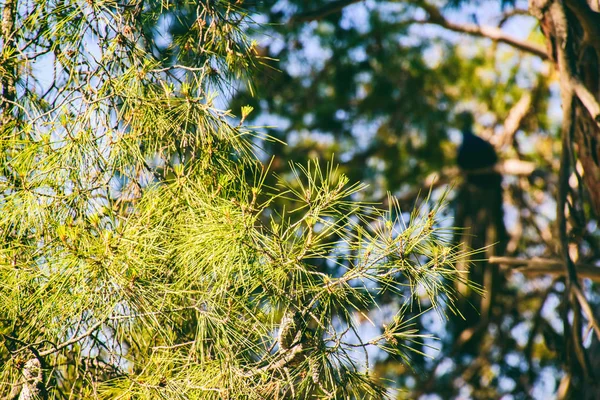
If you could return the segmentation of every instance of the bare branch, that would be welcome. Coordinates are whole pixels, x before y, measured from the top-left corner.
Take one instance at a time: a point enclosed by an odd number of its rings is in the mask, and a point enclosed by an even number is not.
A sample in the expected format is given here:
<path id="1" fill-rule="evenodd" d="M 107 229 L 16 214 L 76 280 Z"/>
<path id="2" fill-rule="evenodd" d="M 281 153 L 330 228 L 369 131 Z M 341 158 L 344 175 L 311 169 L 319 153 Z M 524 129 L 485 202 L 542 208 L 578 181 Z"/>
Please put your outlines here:
<path id="1" fill-rule="evenodd" d="M 523 120 L 531 110 L 532 100 L 532 96 L 531 92 L 527 91 L 523 95 L 513 106 L 510 110 L 503 124 L 503 131 L 501 135 L 495 135 L 492 137 L 494 145 L 498 147 L 509 145 L 513 140 L 514 136 L 521 126 Z"/>
<path id="2" fill-rule="evenodd" d="M 480 26 L 473 24 L 458 24 L 448 21 L 441 13 L 438 8 L 430 4 L 424 2 L 418 4 L 429 14 L 429 18 L 424 20 L 411 20 L 406 22 L 411 23 L 428 24 L 432 24 L 440 26 L 452 31 L 464 33 L 474 36 L 488 38 L 494 41 L 507 44 L 518 49 L 537 56 L 545 60 L 549 58 L 547 53 L 544 47 L 512 37 L 504 33 L 501 28 L 489 26 Z M 339 0 L 328 4 L 321 8 L 305 12 L 292 17 L 291 23 L 307 22 L 311 21 L 320 20 L 329 15 L 340 11 L 348 6 L 359 2 L 363 0 Z M 520 15 L 525 14 L 524 10 L 518 10 Z"/>
<path id="3" fill-rule="evenodd" d="M 598 338 L 600 339 L 600 328 L 594 314 L 588 301 L 579 286 L 574 286 L 572 290 L 573 290 L 576 297 L 582 308 L 583 313 L 585 314 L 589 324 L 594 330 Z"/>
<path id="4" fill-rule="evenodd" d="M 419 196 L 424 193 L 442 186 L 450 184 L 460 177 L 462 173 L 458 167 L 448 167 L 438 172 L 432 173 L 426 177 L 420 186 L 395 196 L 395 198 L 403 208 L 407 208 L 411 207 Z M 530 162 L 517 159 L 510 159 L 499 162 L 494 167 L 468 171 L 468 174 L 474 175 L 487 174 L 495 172 L 503 175 L 524 176 L 529 176 L 535 169 L 535 163 Z M 377 201 L 384 208 L 388 208 L 388 201 L 387 196 Z"/>
<path id="5" fill-rule="evenodd" d="M 437 7 L 425 2 L 418 2 L 419 6 L 425 10 L 430 16 L 424 20 L 413 20 L 412 23 L 432 24 L 437 25 L 452 31 L 469 34 L 473 36 L 487 38 L 497 42 L 507 44 L 520 50 L 537 56 L 545 60 L 549 59 L 547 52 L 544 47 L 539 45 L 515 38 L 508 35 L 500 28 L 489 26 L 481 26 L 473 24 L 458 24 L 448 21 L 441 13 Z"/>
<path id="6" fill-rule="evenodd" d="M 600 104 L 596 100 L 594 96 L 580 81 L 573 77 L 570 82 L 570 83 L 577 97 L 588 111 L 590 115 L 598 125 L 600 128 Z"/>
<path id="7" fill-rule="evenodd" d="M 498 24 L 499 27 L 502 27 L 511 17 L 518 16 L 528 16 L 530 15 L 527 9 L 520 9 L 516 8 L 508 11 L 503 14 Z"/>
<path id="8" fill-rule="evenodd" d="M 521 160 L 517 159 L 509 159 L 503 161 L 496 165 L 495 171 L 499 173 L 504 175 L 523 176 L 527 176 L 531 174 L 535 169 L 535 163 Z"/>
<path id="9" fill-rule="evenodd" d="M 566 274 L 566 270 L 564 262 L 556 259 L 538 258 L 528 259 L 524 259 L 509 257 L 500 257 L 494 256 L 489 259 L 489 264 L 500 264 L 513 267 L 512 271 L 519 272 L 528 275 L 535 275 L 546 274 L 550 275 L 561 276 Z M 600 268 L 592 264 L 580 263 L 576 265 L 577 274 L 583 278 L 588 278 L 594 281 L 600 281 Z"/>

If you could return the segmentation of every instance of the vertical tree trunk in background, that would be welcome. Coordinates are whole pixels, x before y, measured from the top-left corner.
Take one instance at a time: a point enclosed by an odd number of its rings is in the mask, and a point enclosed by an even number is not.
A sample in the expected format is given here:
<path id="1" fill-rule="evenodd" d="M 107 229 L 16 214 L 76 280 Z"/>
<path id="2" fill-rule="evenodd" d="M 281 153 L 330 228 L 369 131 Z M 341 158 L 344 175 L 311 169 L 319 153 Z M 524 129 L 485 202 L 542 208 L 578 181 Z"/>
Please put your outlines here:
<path id="1" fill-rule="evenodd" d="M 15 20 L 16 0 L 5 0 L 2 12 L 2 18 L 0 22 L 0 32 L 2 43 L 2 48 L 0 48 L 0 83 L 1 87 L 0 110 L 0 127 L 6 125 L 13 119 L 14 101 L 16 97 L 16 66 L 14 62 L 14 58 L 16 50 L 15 46 Z M 2 58 L 2 55 L 12 57 L 7 60 Z"/>
<path id="2" fill-rule="evenodd" d="M 568 267 L 568 288 L 579 286 L 576 271 L 568 251 L 569 235 L 565 214 L 565 204 L 569 189 L 568 179 L 572 166 L 571 161 L 580 162 L 583 168 L 583 182 L 589 194 L 589 199 L 597 215 L 600 215 L 600 63 L 600 3 L 596 0 L 529 0 L 530 13 L 539 20 L 541 29 L 546 38 L 548 53 L 559 74 L 563 114 L 562 136 L 563 151 L 557 213 L 561 251 Z M 559 392 L 559 398 L 596 399 L 600 398 L 600 386 L 597 382 L 598 375 L 597 366 L 599 360 L 598 353 L 597 338 L 593 338 L 593 344 L 587 349 L 583 349 L 581 336 L 582 326 L 579 304 L 572 299 L 565 304 L 570 304 L 574 316 L 571 329 L 565 312 L 565 330 L 566 341 L 563 350 L 567 373 Z"/>
<path id="3" fill-rule="evenodd" d="M 569 90 L 574 93 L 572 114 L 566 117 L 571 120 L 571 139 L 576 160 L 580 161 L 583 167 L 583 180 L 586 186 L 596 213 L 600 215 L 600 109 L 599 105 L 600 95 L 600 15 L 599 11 L 600 4 L 598 0 L 559 0 L 530 0 L 530 11 L 540 22 L 541 29 L 547 39 L 549 57 L 554 61 L 561 76 L 561 91 Z M 560 63 L 561 51 L 565 54 L 566 63 Z M 563 110 L 569 109 L 563 104 Z"/>
<path id="4" fill-rule="evenodd" d="M 489 176 L 489 180 L 498 184 L 480 187 L 471 183 L 465 182 L 459 190 L 456 203 L 455 226 L 465 229 L 457 231 L 456 244 L 460 243 L 467 251 L 471 249 L 485 249 L 484 253 L 476 254 L 470 259 L 458 263 L 457 268 L 463 271 L 468 271 L 468 277 L 471 282 L 484 288 L 486 292 L 483 296 L 472 291 L 463 284 L 458 283 L 457 288 L 459 295 L 459 308 L 464 318 L 456 317 L 454 323 L 459 342 L 475 354 L 479 351 L 479 342 L 487 330 L 488 323 L 494 319 L 494 310 L 501 306 L 499 296 L 504 286 L 504 282 L 497 265 L 488 264 L 484 259 L 503 254 L 507 241 L 507 234 L 504 223 L 503 217 L 501 176 Z"/>

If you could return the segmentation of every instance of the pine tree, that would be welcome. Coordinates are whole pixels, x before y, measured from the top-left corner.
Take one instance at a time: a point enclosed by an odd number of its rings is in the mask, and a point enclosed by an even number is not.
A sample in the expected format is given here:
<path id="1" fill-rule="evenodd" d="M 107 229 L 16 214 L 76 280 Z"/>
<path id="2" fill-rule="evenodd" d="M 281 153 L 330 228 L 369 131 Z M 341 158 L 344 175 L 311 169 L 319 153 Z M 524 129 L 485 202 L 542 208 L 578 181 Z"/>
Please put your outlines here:
<path id="1" fill-rule="evenodd" d="M 385 398 L 388 389 L 371 375 L 367 348 L 376 347 L 402 358 L 410 367 L 410 354 L 431 342 L 414 329 L 414 321 L 404 316 L 409 305 L 425 296 L 432 307 L 455 301 L 452 281 L 460 278 L 453 266 L 468 254 L 450 244 L 451 234 L 437 222 L 445 200 L 415 210 L 406 222 L 395 203 L 385 212 L 355 200 L 362 187 L 339 172 L 334 161 L 292 165 L 276 187 L 263 185 L 270 172 L 255 155 L 262 140 L 273 140 L 247 128 L 243 122 L 252 109 L 244 106 L 238 114 L 218 108 L 219 100 L 252 80 L 253 66 L 262 61 L 246 33 L 251 24 L 238 4 L 227 1 L 132 2 L 67 0 L 30 2 L 7 0 L 2 3 L 0 179 L 0 340 L 0 394 L 11 397 L 72 398 Z M 369 313 L 378 307 L 375 295 L 403 290 L 406 285 L 413 290 L 407 305 L 395 307 L 389 320 L 369 322 Z M 325 275 L 310 262 L 316 258 L 325 259 L 337 272 Z M 277 198 L 288 198 L 293 210 L 274 207 Z M 186 27 L 177 35 L 165 25 Z"/>

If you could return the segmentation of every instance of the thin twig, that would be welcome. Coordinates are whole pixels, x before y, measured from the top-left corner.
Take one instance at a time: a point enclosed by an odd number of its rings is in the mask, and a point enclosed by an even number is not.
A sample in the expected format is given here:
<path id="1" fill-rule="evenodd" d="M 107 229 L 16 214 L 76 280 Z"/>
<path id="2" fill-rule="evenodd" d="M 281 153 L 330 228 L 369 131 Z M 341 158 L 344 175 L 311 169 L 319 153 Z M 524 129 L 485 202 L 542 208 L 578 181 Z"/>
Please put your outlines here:
<path id="1" fill-rule="evenodd" d="M 101 319 L 101 320 L 94 324 L 85 332 L 80 335 L 74 337 L 56 346 L 52 349 L 49 349 L 38 353 L 42 357 L 48 356 L 53 353 L 57 352 L 70 345 L 76 343 L 85 338 L 89 336 L 102 325 L 105 323 L 105 319 Z"/>

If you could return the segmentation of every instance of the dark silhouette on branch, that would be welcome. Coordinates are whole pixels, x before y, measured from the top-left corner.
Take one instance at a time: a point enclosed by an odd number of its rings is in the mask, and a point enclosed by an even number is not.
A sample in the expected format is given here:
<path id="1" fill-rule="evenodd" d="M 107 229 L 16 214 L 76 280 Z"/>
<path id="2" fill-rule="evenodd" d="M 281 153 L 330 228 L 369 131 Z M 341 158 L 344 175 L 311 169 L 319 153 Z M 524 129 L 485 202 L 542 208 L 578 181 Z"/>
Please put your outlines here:
<path id="1" fill-rule="evenodd" d="M 476 351 L 478 342 L 484 334 L 490 321 L 493 317 L 493 309 L 498 307 L 498 295 L 504 285 L 504 279 L 497 265 L 488 264 L 484 259 L 502 254 L 507 241 L 507 235 L 503 219 L 502 196 L 502 177 L 494 167 L 499 160 L 495 150 L 491 144 L 473 133 L 473 116 L 469 113 L 462 113 L 457 116 L 456 122 L 464 138 L 458 150 L 457 163 L 465 177 L 464 183 L 459 189 L 456 201 L 455 226 L 462 228 L 456 235 L 456 242 L 469 249 L 484 249 L 483 253 L 477 254 L 467 263 L 459 266 L 461 270 L 468 271 L 468 278 L 475 285 L 485 287 L 485 294 L 481 296 L 465 285 L 459 284 L 458 289 L 460 295 L 459 302 L 460 311 L 463 315 L 456 318 L 453 324 L 456 335 L 466 342 L 471 342 L 468 347 Z"/>

